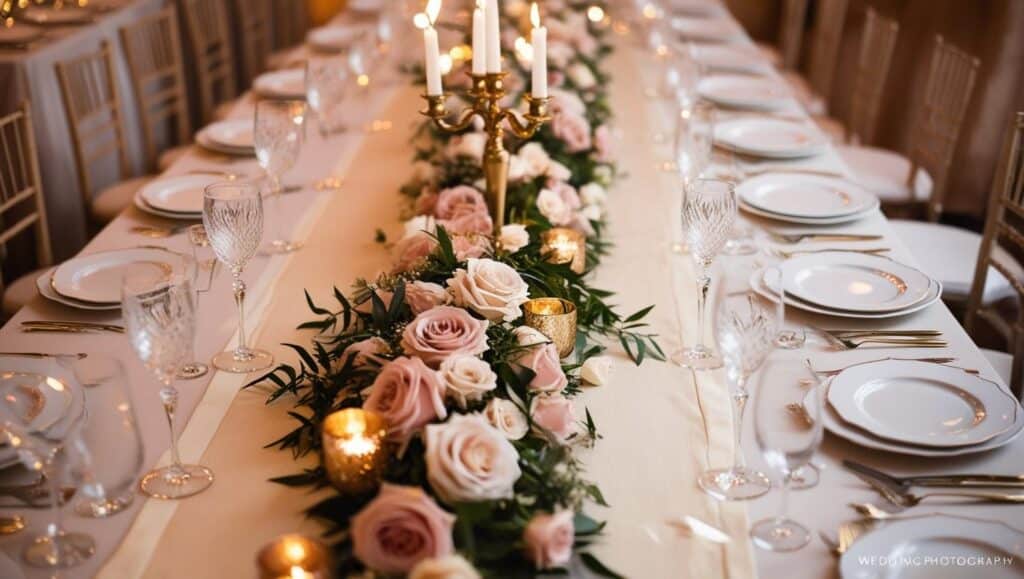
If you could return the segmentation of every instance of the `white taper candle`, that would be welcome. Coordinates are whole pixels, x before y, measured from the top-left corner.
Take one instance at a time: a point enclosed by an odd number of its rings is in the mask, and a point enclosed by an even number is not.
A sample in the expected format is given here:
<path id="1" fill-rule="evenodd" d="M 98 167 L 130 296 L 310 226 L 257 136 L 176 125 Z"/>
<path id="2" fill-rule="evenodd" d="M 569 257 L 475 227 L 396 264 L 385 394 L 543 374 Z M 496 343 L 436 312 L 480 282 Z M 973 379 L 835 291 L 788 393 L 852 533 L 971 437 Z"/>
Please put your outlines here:
<path id="1" fill-rule="evenodd" d="M 532 96 L 536 98 L 548 98 L 548 80 L 546 44 L 547 32 L 546 28 L 540 25 L 539 9 L 535 2 L 532 7 L 531 19 L 533 24 L 531 40 L 533 54 L 532 71 Z"/>
<path id="2" fill-rule="evenodd" d="M 483 75 L 486 71 L 486 43 L 485 20 L 484 11 L 478 6 L 473 13 L 472 42 L 472 73 L 475 75 Z"/>
<path id="3" fill-rule="evenodd" d="M 498 5 L 498 0 L 487 0 L 486 7 L 484 13 L 486 24 L 486 73 L 497 73 L 501 72 L 501 45 L 500 22 L 500 13 Z"/>

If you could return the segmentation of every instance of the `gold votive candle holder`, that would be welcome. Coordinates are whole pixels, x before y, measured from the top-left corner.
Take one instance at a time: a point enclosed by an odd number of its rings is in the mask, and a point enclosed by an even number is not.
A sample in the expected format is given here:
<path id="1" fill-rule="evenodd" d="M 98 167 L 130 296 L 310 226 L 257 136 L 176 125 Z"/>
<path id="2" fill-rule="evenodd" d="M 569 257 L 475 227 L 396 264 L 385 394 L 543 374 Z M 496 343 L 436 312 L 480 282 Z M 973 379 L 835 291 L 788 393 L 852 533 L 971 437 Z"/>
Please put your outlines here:
<path id="1" fill-rule="evenodd" d="M 386 433 L 386 424 L 381 416 L 373 412 L 356 408 L 349 408 L 332 413 L 325 418 L 322 427 L 323 464 L 329 481 L 340 491 L 347 494 L 363 494 L 374 490 L 379 486 L 389 450 L 385 441 Z"/>
<path id="2" fill-rule="evenodd" d="M 324 544 L 317 540 L 300 534 L 286 534 L 277 538 L 263 547 L 257 557 L 260 579 L 326 579 L 331 576 L 329 551 Z"/>
<path id="3" fill-rule="evenodd" d="M 557 227 L 541 232 L 541 253 L 549 264 L 569 264 L 572 271 L 579 274 L 584 272 L 586 264 L 586 238 L 583 233 L 573 229 L 561 227 Z"/>
<path id="4" fill-rule="evenodd" d="M 575 305 L 570 301 L 558 298 L 538 298 L 530 300 L 524 304 L 525 324 L 541 333 L 554 343 L 560 357 L 564 358 L 572 354 L 575 346 L 577 330 L 577 310 Z"/>

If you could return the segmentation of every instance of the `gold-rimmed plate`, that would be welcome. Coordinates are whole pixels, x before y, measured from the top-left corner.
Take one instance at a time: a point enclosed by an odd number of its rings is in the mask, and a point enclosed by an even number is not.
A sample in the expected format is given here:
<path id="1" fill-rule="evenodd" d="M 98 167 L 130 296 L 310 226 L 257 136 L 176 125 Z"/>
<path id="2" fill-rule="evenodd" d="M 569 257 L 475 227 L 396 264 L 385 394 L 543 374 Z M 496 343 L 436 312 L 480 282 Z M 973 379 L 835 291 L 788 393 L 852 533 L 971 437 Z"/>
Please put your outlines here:
<path id="1" fill-rule="evenodd" d="M 151 276 L 154 282 L 160 279 L 168 278 L 182 267 L 181 255 L 161 248 L 149 247 L 142 247 L 101 252 L 80 256 L 61 264 L 54 270 L 50 280 L 50 285 L 55 292 L 63 297 L 90 304 L 113 306 L 121 302 L 121 287 L 124 277 L 128 275 Z"/>
<path id="2" fill-rule="evenodd" d="M 853 312 L 872 313 L 898 311 L 912 307 L 926 298 L 932 285 L 929 277 L 920 271 L 885 257 L 851 252 L 835 251 L 804 255 L 792 258 L 782 264 L 783 277 L 782 282 L 786 293 L 813 304 L 817 304 L 830 309 Z"/>

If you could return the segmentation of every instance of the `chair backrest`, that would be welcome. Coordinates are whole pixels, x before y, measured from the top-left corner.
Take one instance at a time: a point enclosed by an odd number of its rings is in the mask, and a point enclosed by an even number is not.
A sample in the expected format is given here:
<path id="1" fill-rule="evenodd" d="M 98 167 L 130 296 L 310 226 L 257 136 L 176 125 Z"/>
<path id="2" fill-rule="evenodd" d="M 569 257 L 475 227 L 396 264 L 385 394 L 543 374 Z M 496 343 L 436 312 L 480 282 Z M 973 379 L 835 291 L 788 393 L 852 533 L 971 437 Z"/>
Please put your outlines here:
<path id="1" fill-rule="evenodd" d="M 177 144 L 183 144 L 189 141 L 192 131 L 189 115 L 176 10 L 172 4 L 160 11 L 119 30 L 133 86 L 136 104 L 142 123 L 143 140 L 146 151 L 147 166 L 153 171 L 157 169 L 158 149 L 157 137 L 161 128 L 173 126 Z"/>
<path id="2" fill-rule="evenodd" d="M 779 38 L 779 46 L 782 59 L 782 67 L 792 70 L 798 66 L 808 4 L 808 0 L 784 0 Z"/>
<path id="3" fill-rule="evenodd" d="M 810 56 L 808 79 L 812 88 L 827 102 L 830 97 L 843 34 L 848 5 L 848 0 L 819 0 L 817 6 L 818 12 L 816 20 L 813 46 L 813 50 Z"/>
<path id="4" fill-rule="evenodd" d="M 1007 339 L 1013 359 L 1011 383 L 1019 396 L 1024 396 L 1024 281 L 1015 277 L 1014 270 L 1004 262 L 1011 253 L 1024 254 L 1024 112 L 1017 112 L 1013 118 L 993 185 L 983 239 L 978 258 L 964 324 L 966 331 L 972 332 L 979 317 L 985 319 Z M 984 289 L 990 268 L 998 271 L 1009 281 L 1018 298 L 1016 323 L 1009 321 L 1006 316 L 984 303 Z M 1004 246 L 1008 251 L 996 251 Z"/>
<path id="5" fill-rule="evenodd" d="M 181 0 L 181 7 L 184 12 L 189 44 L 197 76 L 200 107 L 200 117 L 204 123 L 212 121 L 217 105 L 234 99 L 238 94 L 234 55 L 229 27 L 226 0 Z"/>
<path id="6" fill-rule="evenodd" d="M 254 78 L 266 69 L 268 59 L 272 50 L 273 32 L 271 25 L 271 11 L 270 0 L 234 0 L 234 14 L 237 25 L 236 29 L 238 33 L 238 47 L 240 58 L 240 86 L 249 86 Z"/>
<path id="7" fill-rule="evenodd" d="M 919 109 L 919 115 L 910 138 L 909 157 L 913 164 L 908 179 L 913 191 L 919 167 L 929 174 L 933 182 L 931 197 L 928 201 L 927 218 L 934 222 L 941 215 L 950 166 L 952 162 L 961 128 L 975 84 L 980 61 L 976 58 L 945 42 L 942 36 L 937 35 L 923 101 Z"/>
<path id="8" fill-rule="evenodd" d="M 25 231 L 33 229 L 37 266 L 46 266 L 52 264 L 52 255 L 36 149 L 29 105 L 26 101 L 19 109 L 0 118 L 0 251 L 0 255 L 6 256 L 8 243 Z M 4 285 L 0 278 L 0 294 Z"/>
<path id="9" fill-rule="evenodd" d="M 60 62 L 55 65 L 72 139 L 78 172 L 80 190 L 87 207 L 95 191 L 108 184 L 98 182 L 105 177 L 109 180 L 121 180 L 132 176 L 125 135 L 123 112 L 113 73 L 113 59 L 109 41 L 102 40 L 99 50 Z M 115 175 L 111 176 L 109 171 L 112 167 Z"/>
<path id="10" fill-rule="evenodd" d="M 307 2 L 296 2 L 292 0 L 272 0 L 272 7 L 274 42 L 274 49 L 281 49 L 295 46 L 304 40 L 310 26 L 309 10 Z"/>
<path id="11" fill-rule="evenodd" d="M 855 76 L 847 118 L 849 140 L 854 144 L 874 144 L 883 94 L 899 32 L 899 26 L 896 20 L 884 17 L 872 8 L 868 8 L 861 41 Z"/>

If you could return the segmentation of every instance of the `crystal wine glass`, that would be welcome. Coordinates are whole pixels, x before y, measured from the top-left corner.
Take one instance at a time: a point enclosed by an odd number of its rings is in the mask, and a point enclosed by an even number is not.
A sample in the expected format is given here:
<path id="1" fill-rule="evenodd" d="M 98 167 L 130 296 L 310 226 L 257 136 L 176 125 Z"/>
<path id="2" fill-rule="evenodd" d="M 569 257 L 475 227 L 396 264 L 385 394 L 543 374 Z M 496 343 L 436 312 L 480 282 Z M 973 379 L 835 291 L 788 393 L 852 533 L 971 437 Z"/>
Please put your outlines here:
<path id="1" fill-rule="evenodd" d="M 802 348 L 806 342 L 806 329 L 801 325 L 788 323 L 787 318 L 787 309 L 785 301 L 785 291 L 783 281 L 784 263 L 779 265 L 766 267 L 763 273 L 763 285 L 764 289 L 776 304 L 776 313 L 778 332 L 776 339 L 776 344 L 779 348 L 792 350 Z"/>
<path id="2" fill-rule="evenodd" d="M 760 385 L 754 398 L 755 414 L 755 433 L 758 445 L 768 466 L 783 479 L 780 514 L 757 522 L 751 527 L 751 536 L 755 545 L 763 549 L 773 551 L 792 551 L 800 549 L 810 541 L 810 534 L 807 528 L 787 517 L 788 493 L 795 472 L 808 464 L 822 441 L 823 433 L 822 427 L 823 393 L 819 377 L 798 358 L 793 355 L 769 359 L 760 375 Z M 788 403 L 801 403 L 806 411 L 806 419 L 799 419 L 785 409 Z"/>
<path id="3" fill-rule="evenodd" d="M 715 320 L 715 334 L 724 364 L 733 406 L 734 445 L 734 462 L 732 467 L 705 471 L 698 479 L 699 486 L 710 495 L 721 500 L 743 500 L 755 498 L 768 492 L 771 485 L 767 475 L 742 465 L 742 429 L 744 413 L 749 396 L 747 385 L 750 378 L 760 367 L 773 348 L 777 330 L 773 308 L 750 291 L 721 296 L 717 305 L 718 310 Z"/>
<path id="4" fill-rule="evenodd" d="M 258 189 L 251 184 L 236 182 L 227 182 L 209 185 L 205 191 L 203 221 L 212 248 L 219 261 L 225 264 L 232 273 L 234 294 L 239 317 L 238 344 L 234 350 L 222 352 L 214 357 L 212 363 L 215 368 L 232 373 L 248 373 L 269 368 L 273 363 L 273 356 L 264 350 L 248 348 L 246 340 L 244 306 L 246 286 L 241 277 L 245 266 L 259 247 L 263 231 L 264 215 L 262 199 Z"/>
<path id="5" fill-rule="evenodd" d="M 208 291 L 213 279 L 213 270 L 208 268 L 209 262 L 199 259 L 203 247 L 208 247 L 208 243 L 203 226 L 197 224 L 189 227 L 187 233 L 192 251 L 191 274 L 191 282 L 195 295 L 195 307 L 198 311 L 200 295 Z M 207 374 L 209 370 L 209 366 L 196 360 L 195 354 L 195 344 L 193 343 L 191 353 L 191 360 L 183 365 L 178 372 L 178 378 L 188 380 L 197 379 Z"/>
<path id="6" fill-rule="evenodd" d="M 75 504 L 75 512 L 81 516 L 93 518 L 106 517 L 122 511 L 133 502 L 135 485 L 142 468 L 144 459 L 143 444 L 126 374 L 120 361 L 111 357 L 93 354 L 71 362 L 75 377 L 85 389 L 85 414 L 88 418 L 68 441 L 66 451 L 75 483 L 84 499 Z"/>
<path id="7" fill-rule="evenodd" d="M 62 490 L 58 465 L 64 454 L 65 443 L 82 422 L 84 415 L 80 408 L 75 412 L 74 399 L 85 397 L 79 387 L 53 377 L 35 373 L 6 371 L 0 375 L 0 430 L 9 444 L 16 449 L 23 465 L 30 470 L 40 472 L 49 484 L 52 518 L 46 529 L 46 534 L 35 538 L 28 545 L 23 554 L 25 561 L 34 567 L 67 568 L 80 564 L 95 553 L 95 542 L 89 534 L 64 530 L 60 505 Z M 51 422 L 39 409 L 51 405 L 57 406 L 67 404 L 67 410 Z"/>
<path id="8" fill-rule="evenodd" d="M 316 115 L 320 135 L 325 139 L 335 134 L 344 132 L 346 128 L 339 114 L 347 100 L 347 96 L 354 81 L 352 75 L 343 58 L 336 55 L 319 56 L 311 55 L 306 64 L 306 85 L 307 103 Z"/>
<path id="9" fill-rule="evenodd" d="M 283 221 L 280 205 L 282 186 L 281 181 L 283 174 L 292 168 L 298 159 L 303 139 L 306 105 L 305 101 L 289 100 L 262 100 L 257 103 L 255 111 L 255 124 L 254 143 L 257 160 L 270 182 L 277 217 L 275 221 L 277 233 L 270 244 L 270 250 L 275 253 L 288 253 L 301 248 L 301 243 L 284 239 L 281 225 Z"/>
<path id="10" fill-rule="evenodd" d="M 137 356 L 161 384 L 160 397 L 167 417 L 171 440 L 171 465 L 150 471 L 141 479 L 140 488 L 147 496 L 164 499 L 175 499 L 187 497 L 203 491 L 213 482 L 214 476 L 211 470 L 203 466 L 182 464 L 179 454 L 175 423 L 178 395 L 174 382 L 181 367 L 188 359 L 194 343 L 196 326 L 196 313 L 190 275 L 179 272 L 157 280 L 140 276 L 126 276 L 122 285 L 122 307 L 127 333 Z"/>
<path id="11" fill-rule="evenodd" d="M 698 269 L 697 290 L 697 308 L 698 328 L 697 345 L 676 353 L 673 359 L 677 364 L 696 370 L 707 370 L 719 368 L 722 364 L 720 357 L 705 344 L 706 312 L 707 299 L 711 284 L 710 268 L 725 242 L 731 227 L 736 218 L 737 208 L 733 185 L 726 181 L 699 178 L 685 184 L 682 211 L 690 254 Z"/>
<path id="12" fill-rule="evenodd" d="M 675 167 L 684 186 L 684 191 L 687 184 L 703 176 L 711 164 L 713 153 L 714 109 L 708 102 L 698 101 L 686 106 L 681 103 L 676 120 L 676 129 L 674 143 Z M 681 221 L 682 232 L 681 241 L 672 246 L 673 253 L 686 254 L 690 251 L 686 241 L 687 233 L 686 219 L 684 217 Z"/>

